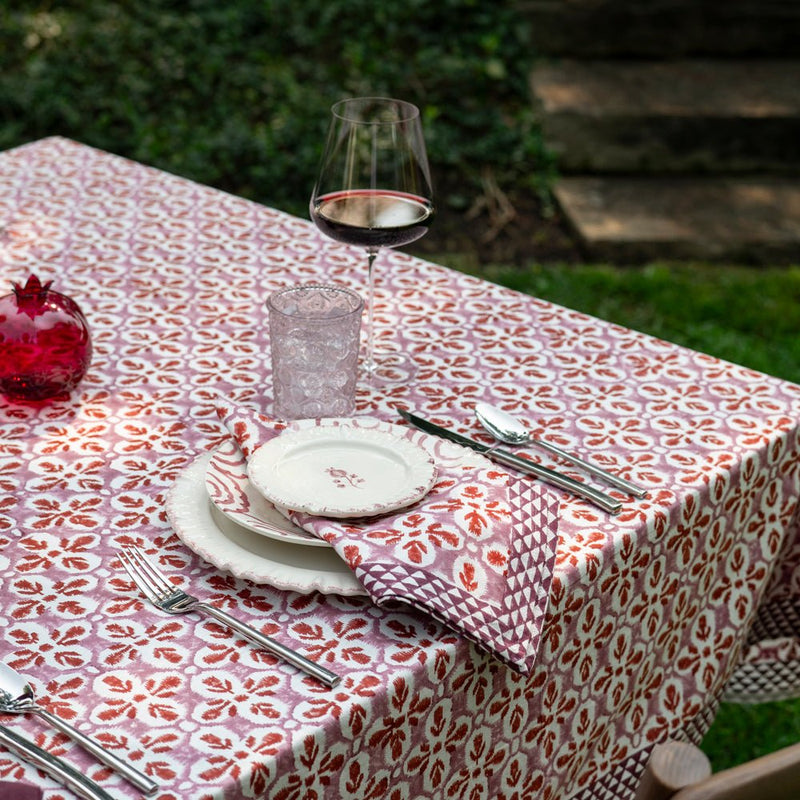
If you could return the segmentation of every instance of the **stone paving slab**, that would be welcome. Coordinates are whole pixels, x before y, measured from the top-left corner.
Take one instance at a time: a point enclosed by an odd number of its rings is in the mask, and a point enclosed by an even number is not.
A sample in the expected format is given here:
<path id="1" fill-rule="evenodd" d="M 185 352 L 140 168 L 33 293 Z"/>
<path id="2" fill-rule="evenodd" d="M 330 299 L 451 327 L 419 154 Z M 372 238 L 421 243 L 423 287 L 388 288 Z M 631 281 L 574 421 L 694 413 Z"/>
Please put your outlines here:
<path id="1" fill-rule="evenodd" d="M 727 177 L 626 178 L 614 177 L 575 177 L 561 179 L 555 189 L 556 199 L 573 226 L 588 257 L 620 263 L 639 263 L 660 259 L 698 259 L 756 264 L 800 264 L 800 179 Z"/>
<path id="2" fill-rule="evenodd" d="M 533 70 L 532 85 L 548 114 L 569 112 L 593 115 L 644 116 L 767 117 L 800 116 L 800 61 L 787 59 L 757 60 L 678 59 L 658 61 L 593 60 L 581 61 L 571 60 L 543 63 Z"/>
<path id="3" fill-rule="evenodd" d="M 541 110 L 545 141 L 556 155 L 561 172 L 628 172 L 749 171 L 766 170 L 785 173 L 789 168 L 800 175 L 800 60 L 699 60 L 658 61 L 562 61 L 537 65 L 531 76 L 532 91 Z"/>

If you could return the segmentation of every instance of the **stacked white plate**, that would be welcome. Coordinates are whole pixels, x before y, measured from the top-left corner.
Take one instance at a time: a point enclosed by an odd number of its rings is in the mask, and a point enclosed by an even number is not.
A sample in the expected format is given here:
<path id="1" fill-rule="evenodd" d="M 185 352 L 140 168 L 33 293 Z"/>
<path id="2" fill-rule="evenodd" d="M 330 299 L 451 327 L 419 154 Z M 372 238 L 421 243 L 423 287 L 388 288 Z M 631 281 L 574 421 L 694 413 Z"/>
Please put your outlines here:
<path id="1" fill-rule="evenodd" d="M 291 424 L 285 431 L 259 448 L 247 463 L 237 445 L 232 440 L 213 452 L 202 455 L 180 474 L 167 496 L 167 517 L 183 542 L 210 563 L 239 577 L 302 593 L 316 591 L 346 595 L 365 595 L 362 585 L 329 544 L 290 522 L 287 509 L 328 517 L 354 518 L 380 515 L 413 504 L 429 491 L 437 476 L 432 453 L 447 442 L 369 417 L 348 419 L 302 420 Z M 450 451 L 461 462 L 465 450 Z M 482 457 L 471 454 L 467 462 L 481 461 Z"/>

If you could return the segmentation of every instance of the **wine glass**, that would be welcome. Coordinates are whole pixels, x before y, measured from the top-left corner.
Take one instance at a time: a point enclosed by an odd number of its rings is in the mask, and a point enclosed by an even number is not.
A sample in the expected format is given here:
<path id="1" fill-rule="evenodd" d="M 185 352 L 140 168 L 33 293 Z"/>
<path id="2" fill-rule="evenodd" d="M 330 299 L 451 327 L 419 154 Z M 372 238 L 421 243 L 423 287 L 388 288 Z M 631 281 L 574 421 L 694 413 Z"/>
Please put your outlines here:
<path id="1" fill-rule="evenodd" d="M 310 200 L 310 215 L 317 227 L 326 235 L 340 242 L 364 247 L 367 253 L 368 269 L 367 328 L 365 368 L 369 378 L 389 382 L 405 381 L 413 376 L 416 366 L 411 358 L 395 351 L 383 354 L 376 350 L 374 342 L 374 263 L 380 247 L 397 247 L 411 243 L 425 234 L 434 216 L 433 194 L 419 111 L 413 104 L 396 99 L 364 97 L 343 100 L 333 105 L 331 121 L 317 181 Z"/>

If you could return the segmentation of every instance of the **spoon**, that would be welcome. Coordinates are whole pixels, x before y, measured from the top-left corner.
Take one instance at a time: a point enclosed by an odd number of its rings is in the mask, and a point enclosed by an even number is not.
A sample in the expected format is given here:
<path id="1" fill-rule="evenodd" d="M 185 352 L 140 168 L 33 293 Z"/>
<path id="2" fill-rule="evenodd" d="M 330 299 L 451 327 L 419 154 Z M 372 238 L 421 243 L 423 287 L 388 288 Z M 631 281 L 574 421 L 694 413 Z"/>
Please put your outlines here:
<path id="1" fill-rule="evenodd" d="M 527 444 L 535 446 L 581 467 L 591 474 L 631 495 L 642 498 L 647 496 L 647 490 L 576 456 L 555 445 L 537 438 L 514 416 L 500 409 L 482 402 L 475 405 L 475 413 L 477 418 L 488 432 L 496 439 L 505 443 L 515 445 Z"/>
<path id="2" fill-rule="evenodd" d="M 34 714 L 39 716 L 55 728 L 75 741 L 104 764 L 116 771 L 145 794 L 152 794 L 157 790 L 158 784 L 120 758 L 104 749 L 101 745 L 64 721 L 36 704 L 33 689 L 25 678 L 5 663 L 0 662 L 0 713 L 13 714 Z"/>

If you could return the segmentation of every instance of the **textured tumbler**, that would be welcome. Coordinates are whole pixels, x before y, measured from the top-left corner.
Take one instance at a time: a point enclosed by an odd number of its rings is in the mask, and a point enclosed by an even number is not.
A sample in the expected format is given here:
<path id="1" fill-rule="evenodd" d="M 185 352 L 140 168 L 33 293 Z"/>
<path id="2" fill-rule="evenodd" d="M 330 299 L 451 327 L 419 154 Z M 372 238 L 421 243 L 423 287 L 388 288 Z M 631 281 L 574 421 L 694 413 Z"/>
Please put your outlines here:
<path id="1" fill-rule="evenodd" d="M 274 398 L 273 414 L 276 418 L 286 420 L 306 418 L 349 416 L 354 412 L 361 319 L 364 300 L 357 294 L 341 286 L 313 284 L 282 289 L 272 294 L 267 301 L 271 349 Z"/>

